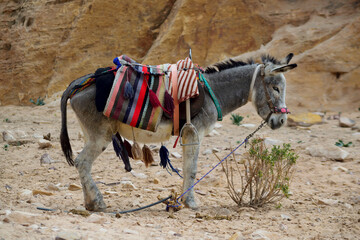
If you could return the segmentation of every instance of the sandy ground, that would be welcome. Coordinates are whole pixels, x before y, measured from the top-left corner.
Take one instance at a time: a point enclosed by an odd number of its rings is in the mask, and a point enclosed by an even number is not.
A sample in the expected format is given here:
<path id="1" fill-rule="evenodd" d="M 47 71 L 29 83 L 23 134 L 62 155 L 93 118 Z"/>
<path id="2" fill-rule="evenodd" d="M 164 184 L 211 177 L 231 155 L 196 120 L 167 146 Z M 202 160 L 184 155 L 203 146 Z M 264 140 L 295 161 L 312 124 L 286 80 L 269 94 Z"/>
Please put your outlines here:
<path id="1" fill-rule="evenodd" d="M 281 207 L 277 209 L 278 204 L 272 204 L 256 209 L 245 207 L 239 209 L 227 194 L 225 176 L 220 167 L 216 169 L 195 187 L 199 206 L 198 210 L 183 209 L 172 215 L 165 211 L 165 205 L 161 204 L 142 211 L 122 215 L 118 218 L 110 212 L 138 207 L 157 201 L 157 197 L 168 197 L 172 188 L 180 193 L 182 181 L 176 174 L 171 176 L 159 166 L 145 167 L 142 162 L 131 161 L 134 171 L 143 177 L 136 177 L 129 173 L 125 172 L 123 164 L 115 155 L 111 145 L 95 162 L 92 173 L 96 182 L 111 183 L 128 180 L 136 189 L 127 188 L 123 185 L 108 186 L 103 184 L 98 184 L 110 213 L 93 213 L 88 218 L 68 212 L 72 209 L 84 209 L 82 190 L 72 191 L 67 188 L 71 184 L 80 184 L 76 169 L 67 165 L 59 144 L 60 122 L 59 102 L 55 101 L 42 106 L 26 107 L 8 106 L 0 107 L 0 131 L 9 131 L 28 141 L 19 146 L 12 146 L 1 140 L 0 159 L 0 239 L 98 239 L 229 239 L 238 236 L 244 236 L 237 239 L 360 239 L 360 133 L 356 130 L 338 127 L 338 120 L 325 120 L 324 124 L 312 126 L 308 128 L 291 128 L 287 126 L 275 131 L 265 127 L 256 135 L 290 143 L 299 155 L 290 190 L 293 194 L 287 199 L 281 200 Z M 226 116 L 221 127 L 216 129 L 219 135 L 206 137 L 201 148 L 198 166 L 198 178 L 210 170 L 218 161 L 212 154 L 202 154 L 206 149 L 219 148 L 219 156 L 226 156 L 230 145 L 234 146 L 254 129 L 241 126 L 236 126 L 231 123 L 230 116 Z M 348 142 L 353 141 L 353 146 L 343 149 L 350 153 L 346 161 L 336 161 L 322 157 L 312 157 L 307 153 L 306 148 L 315 145 L 326 148 L 334 145 L 338 139 Z M 83 147 L 82 134 L 73 111 L 68 107 L 68 124 L 71 142 L 76 154 Z M 245 117 L 243 123 L 260 124 L 260 119 L 254 112 L 251 106 L 247 105 L 235 112 Z M 40 149 L 37 141 L 49 132 L 51 136 L 52 148 Z M 360 112 L 356 111 L 342 114 L 360 123 Z M 40 165 L 40 157 L 46 153 L 56 162 Z M 178 168 L 182 167 L 182 159 L 172 159 L 173 164 Z M 53 195 L 33 195 L 33 190 L 41 190 Z M 37 210 L 38 206 L 57 210 L 53 212 Z M 239 159 L 246 150 L 242 148 L 236 152 Z M 168 143 L 169 151 L 181 153 L 181 148 L 172 149 Z M 214 216 L 227 216 L 227 219 L 215 220 Z M 197 213 L 209 217 L 204 219 L 196 218 Z"/>

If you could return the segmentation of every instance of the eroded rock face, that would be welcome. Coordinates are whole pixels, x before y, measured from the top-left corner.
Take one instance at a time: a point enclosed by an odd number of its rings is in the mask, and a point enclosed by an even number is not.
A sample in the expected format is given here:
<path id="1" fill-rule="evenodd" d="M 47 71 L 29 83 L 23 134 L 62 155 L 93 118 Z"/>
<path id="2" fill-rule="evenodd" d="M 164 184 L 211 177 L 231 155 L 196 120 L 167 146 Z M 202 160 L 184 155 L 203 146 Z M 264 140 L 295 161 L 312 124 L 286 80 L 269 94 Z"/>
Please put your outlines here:
<path id="1" fill-rule="evenodd" d="M 288 91 L 287 100 L 289 107 L 306 107 L 312 110 L 347 109 L 358 107 L 360 82 L 360 60 L 358 56 L 360 44 L 360 4 L 355 0 L 329 1 L 325 0 L 315 1 L 248 1 L 226 0 L 215 1 L 167 0 L 148 1 L 134 0 L 115 1 L 85 0 L 19 0 L 0 2 L 0 29 L 2 33 L 0 37 L 0 104 L 29 104 L 29 99 L 48 96 L 64 90 L 71 81 L 78 77 L 94 71 L 99 67 L 111 66 L 114 57 L 125 53 L 140 62 L 155 64 L 172 63 L 187 56 L 189 47 L 192 47 L 194 61 L 203 66 L 231 57 L 238 56 L 245 60 L 249 57 L 257 58 L 264 53 L 270 53 L 280 58 L 291 52 L 295 53 L 294 62 L 298 63 L 299 67 L 286 75 L 288 82 Z"/>

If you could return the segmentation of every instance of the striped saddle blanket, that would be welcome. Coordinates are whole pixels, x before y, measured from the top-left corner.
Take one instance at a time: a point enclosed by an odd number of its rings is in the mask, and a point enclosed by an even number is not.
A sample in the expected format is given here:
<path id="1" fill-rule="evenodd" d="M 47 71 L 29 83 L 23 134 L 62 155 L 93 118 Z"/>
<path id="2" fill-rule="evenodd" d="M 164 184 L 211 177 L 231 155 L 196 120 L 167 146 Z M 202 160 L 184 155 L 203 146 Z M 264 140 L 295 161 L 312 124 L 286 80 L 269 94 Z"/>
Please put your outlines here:
<path id="1" fill-rule="evenodd" d="M 199 92 L 196 75 L 193 64 L 189 58 L 178 61 L 176 65 L 167 64 L 159 65 L 141 65 L 125 55 L 123 55 L 114 59 L 114 63 L 118 66 L 118 68 L 103 114 L 108 117 L 116 119 L 131 126 L 142 129 L 152 131 L 156 131 L 157 127 L 160 122 L 164 110 L 165 92 L 169 93 L 175 100 L 175 93 L 177 93 L 175 104 L 190 98 L 198 96 Z M 160 106 L 153 104 L 152 98 L 155 94 Z M 174 77 L 177 78 L 174 83 Z"/>

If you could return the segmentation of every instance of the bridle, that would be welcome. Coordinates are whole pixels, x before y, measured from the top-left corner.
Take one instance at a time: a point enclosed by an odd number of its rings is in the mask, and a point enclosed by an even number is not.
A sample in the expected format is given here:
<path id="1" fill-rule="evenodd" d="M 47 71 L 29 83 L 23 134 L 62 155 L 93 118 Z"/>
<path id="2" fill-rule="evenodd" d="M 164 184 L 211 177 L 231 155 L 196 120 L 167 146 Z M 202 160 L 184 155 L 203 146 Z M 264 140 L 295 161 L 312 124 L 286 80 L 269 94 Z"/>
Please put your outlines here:
<path id="1" fill-rule="evenodd" d="M 263 64 L 258 64 L 256 67 L 252 77 L 252 82 L 251 80 L 249 95 L 248 100 L 251 101 L 253 89 L 258 72 L 260 71 L 261 78 L 264 89 L 265 94 L 267 103 L 269 107 L 270 111 L 266 119 L 266 123 L 268 121 L 272 114 L 290 114 L 291 112 L 286 108 L 281 108 L 275 107 L 272 101 L 271 100 L 269 92 L 265 82 L 265 67 L 267 67 Z"/>

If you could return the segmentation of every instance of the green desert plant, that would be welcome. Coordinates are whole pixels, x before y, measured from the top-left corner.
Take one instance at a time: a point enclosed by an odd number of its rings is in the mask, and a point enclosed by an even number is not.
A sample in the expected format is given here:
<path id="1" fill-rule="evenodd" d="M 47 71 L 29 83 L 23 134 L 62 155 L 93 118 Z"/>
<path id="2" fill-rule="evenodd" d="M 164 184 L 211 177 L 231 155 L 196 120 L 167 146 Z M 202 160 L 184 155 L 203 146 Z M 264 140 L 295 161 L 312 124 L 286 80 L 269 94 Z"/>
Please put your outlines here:
<path id="1" fill-rule="evenodd" d="M 342 140 L 337 140 L 339 141 L 335 143 L 336 146 L 341 147 L 350 147 L 352 144 L 352 142 L 349 142 L 345 144 Z"/>
<path id="2" fill-rule="evenodd" d="M 242 121 L 244 117 L 239 115 L 240 114 L 236 114 L 232 113 L 230 119 L 231 119 L 233 124 L 239 126 L 240 126 L 241 122 Z"/>
<path id="3" fill-rule="evenodd" d="M 36 102 L 32 99 L 30 99 L 30 102 L 38 106 L 46 105 L 45 104 L 44 99 L 40 97 L 38 97 L 38 100 L 37 98 Z"/>
<path id="4" fill-rule="evenodd" d="M 233 199 L 238 206 L 246 206 L 259 207 L 265 204 L 278 202 L 284 197 L 289 197 L 289 185 L 294 167 L 298 156 L 291 148 L 290 144 L 283 144 L 283 146 L 274 146 L 270 149 L 265 147 L 264 140 L 259 138 L 251 141 L 249 150 L 245 158 L 241 163 L 237 163 L 234 153 L 233 155 L 234 161 L 225 160 L 222 164 L 223 170 L 226 176 L 229 196 Z"/>

